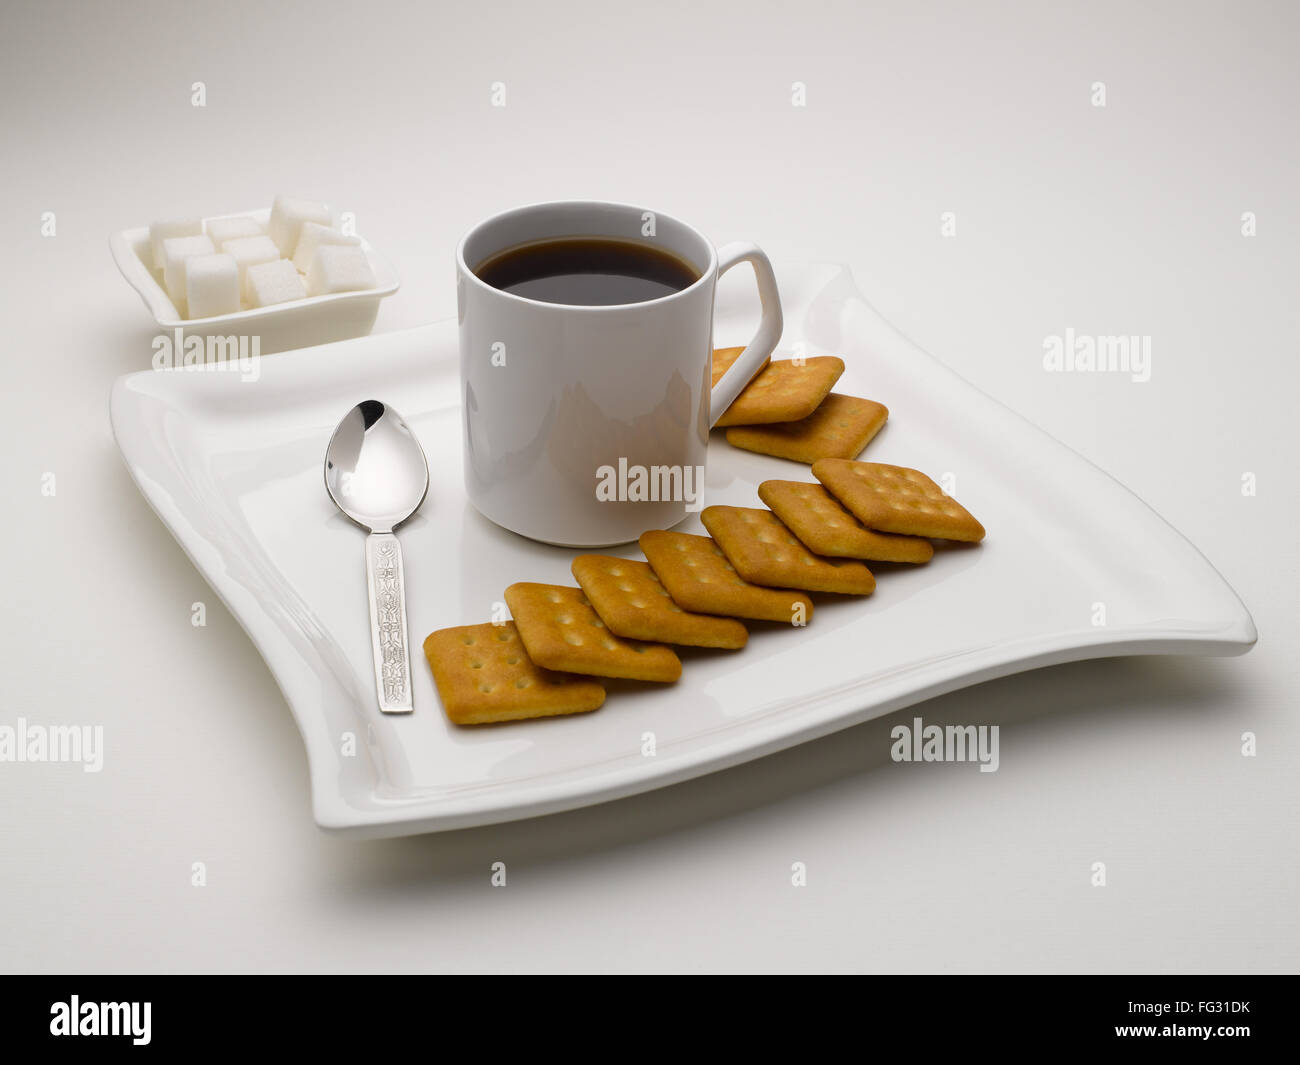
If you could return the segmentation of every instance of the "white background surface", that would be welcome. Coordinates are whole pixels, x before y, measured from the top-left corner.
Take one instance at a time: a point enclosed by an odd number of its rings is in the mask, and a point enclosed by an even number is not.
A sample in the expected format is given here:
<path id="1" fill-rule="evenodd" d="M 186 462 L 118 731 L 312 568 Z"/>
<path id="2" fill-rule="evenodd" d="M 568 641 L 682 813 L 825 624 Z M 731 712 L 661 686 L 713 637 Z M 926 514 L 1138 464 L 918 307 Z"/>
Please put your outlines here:
<path id="1" fill-rule="evenodd" d="M 6 376 L 2 723 L 103 724 L 105 768 L 0 763 L 0 967 L 9 970 L 549 970 L 1294 971 L 1300 958 L 1295 619 L 1297 267 L 1297 11 L 1289 5 L 858 5 L 726 4 L 383 5 L 6 5 L 0 27 Z M 278 190 L 328 199 L 395 263 L 405 285 L 382 309 L 377 329 L 400 328 L 454 313 L 453 244 L 475 219 L 521 201 L 586 196 L 645 202 L 695 222 L 718 241 L 751 238 L 788 261 L 847 260 L 874 305 L 925 348 L 1125 482 L 1200 547 L 1247 601 L 1262 634 L 1257 650 L 1237 660 L 1119 660 L 1062 667 L 978 687 L 721 775 L 603 807 L 514 825 L 381 843 L 327 838 L 311 824 L 304 752 L 267 668 L 130 484 L 107 428 L 107 391 L 115 375 L 148 366 L 153 324 L 109 261 L 107 234 L 161 215 L 219 213 L 267 202 Z M 910 717 L 1001 725 L 1001 770 L 891 764 L 888 729 Z M 1066 331 L 1152 337 L 1152 380 L 1043 373 L 1043 338 Z M 489 887 L 491 862 L 507 862 L 508 888 Z M 1107 862 L 1108 887 L 1089 886 L 1092 862 Z M 791 82 L 807 82 L 808 107 L 790 106 Z M 957 213 L 957 237 L 939 236 L 941 212 Z M 808 887 L 790 886 L 793 861 L 808 863 Z M 1244 730 L 1258 734 L 1258 757 L 1240 756 Z M 190 886 L 192 862 L 207 863 L 208 887 Z M 191 603 L 207 602 L 207 627 L 190 626 Z M 507 83 L 507 107 L 490 107 L 492 82 Z M 57 213 L 57 237 L 41 237 L 41 212 Z M 1258 236 L 1241 236 L 1242 212 L 1256 212 Z M 207 83 L 207 107 L 189 104 L 195 80 Z M 1094 81 L 1106 82 L 1107 107 L 1090 106 Z M 1258 496 L 1240 494 L 1244 471 L 1258 475 Z M 43 473 L 57 474 L 57 496 L 40 495 Z"/>

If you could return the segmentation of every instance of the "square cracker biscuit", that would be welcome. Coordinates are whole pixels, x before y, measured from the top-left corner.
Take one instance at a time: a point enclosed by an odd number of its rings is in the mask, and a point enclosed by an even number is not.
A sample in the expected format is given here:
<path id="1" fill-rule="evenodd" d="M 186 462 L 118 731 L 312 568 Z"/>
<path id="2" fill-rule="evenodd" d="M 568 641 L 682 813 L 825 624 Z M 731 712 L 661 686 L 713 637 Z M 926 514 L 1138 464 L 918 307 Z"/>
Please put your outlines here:
<path id="1" fill-rule="evenodd" d="M 743 580 L 710 537 L 665 530 L 655 530 L 643 533 L 638 542 L 655 573 L 678 605 L 693 612 L 791 624 L 796 619 L 805 624 L 812 617 L 813 605 L 808 596 L 798 591 L 761 587 Z"/>
<path id="2" fill-rule="evenodd" d="M 883 405 L 866 399 L 830 392 L 815 411 L 801 420 L 769 425 L 748 425 L 729 428 L 726 433 L 727 442 L 736 448 L 810 464 L 822 458 L 855 458 L 883 427 L 888 417 L 888 409 Z"/>
<path id="3" fill-rule="evenodd" d="M 599 708 L 606 698 L 603 686 L 594 680 L 541 669 L 528 657 L 512 621 L 500 625 L 484 624 L 441 629 L 427 636 L 423 646 L 445 714 L 456 725 L 473 725 L 586 712 Z"/>
<path id="4" fill-rule="evenodd" d="M 819 483 L 770 480 L 761 483 L 758 488 L 759 497 L 810 551 L 823 556 L 906 563 L 925 563 L 933 557 L 933 545 L 925 538 L 879 533 L 866 528 Z"/>
<path id="5" fill-rule="evenodd" d="M 681 662 L 673 651 L 661 645 L 620 640 L 610 631 L 594 610 L 580 588 L 524 582 L 506 588 L 505 597 L 524 645 L 533 661 L 544 668 L 579 674 L 659 682 L 675 682 L 681 675 Z"/>
<path id="6" fill-rule="evenodd" d="M 917 470 L 886 464 L 827 459 L 813 463 L 812 473 L 845 507 L 867 527 L 881 532 L 972 542 L 983 540 L 985 533 L 983 526 L 962 506 L 944 493 L 932 479 Z"/>
<path id="7" fill-rule="evenodd" d="M 589 554 L 576 557 L 570 568 L 591 605 L 612 633 L 623 638 L 693 646 L 736 649 L 745 647 L 748 634 L 743 624 L 735 619 L 687 612 L 675 602 L 649 565 L 643 562 L 602 555 Z"/>
<path id="8" fill-rule="evenodd" d="M 701 520 L 720 548 L 743 578 L 756 584 L 814 591 L 862 595 L 870 594 L 875 588 L 875 578 L 861 562 L 828 559 L 812 554 L 769 510 L 715 505 L 701 511 Z"/>
<path id="9" fill-rule="evenodd" d="M 741 347 L 715 348 L 712 353 L 711 364 L 711 387 L 715 387 L 745 349 L 742 345 Z M 767 357 L 754 375 L 756 377 L 768 368 L 771 362 L 771 356 Z"/>
<path id="10" fill-rule="evenodd" d="M 801 365 L 793 360 L 774 360 L 749 383 L 717 422 L 716 427 L 792 422 L 811 415 L 822 402 L 845 369 L 843 361 L 835 356 L 808 357 Z"/>

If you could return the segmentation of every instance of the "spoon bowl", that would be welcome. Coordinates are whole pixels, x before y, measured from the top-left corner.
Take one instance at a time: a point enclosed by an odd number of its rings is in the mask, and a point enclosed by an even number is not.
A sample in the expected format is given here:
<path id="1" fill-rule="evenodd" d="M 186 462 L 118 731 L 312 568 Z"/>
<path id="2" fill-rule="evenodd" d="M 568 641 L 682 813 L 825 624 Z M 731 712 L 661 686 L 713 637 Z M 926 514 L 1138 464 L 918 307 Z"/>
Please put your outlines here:
<path id="1" fill-rule="evenodd" d="M 427 462 L 420 444 L 401 416 L 392 408 L 377 400 L 366 400 L 352 408 L 337 425 L 327 449 L 325 468 L 325 483 L 331 498 L 347 517 L 369 532 L 391 532 L 417 511 L 427 494 L 429 479 Z"/>

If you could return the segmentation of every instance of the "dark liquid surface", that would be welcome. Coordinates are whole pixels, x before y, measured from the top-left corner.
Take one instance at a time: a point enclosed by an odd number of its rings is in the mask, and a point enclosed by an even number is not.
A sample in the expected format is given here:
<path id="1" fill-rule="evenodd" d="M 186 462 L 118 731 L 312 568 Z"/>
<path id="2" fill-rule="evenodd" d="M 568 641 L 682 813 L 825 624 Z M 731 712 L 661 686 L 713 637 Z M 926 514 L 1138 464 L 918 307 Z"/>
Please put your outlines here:
<path id="1" fill-rule="evenodd" d="M 509 248 L 490 257 L 475 269 L 475 274 L 488 285 L 522 297 L 557 304 L 601 306 L 644 302 L 673 294 L 695 283 L 701 275 L 692 266 L 670 253 L 653 246 L 623 240 L 577 237 L 540 241 Z"/>

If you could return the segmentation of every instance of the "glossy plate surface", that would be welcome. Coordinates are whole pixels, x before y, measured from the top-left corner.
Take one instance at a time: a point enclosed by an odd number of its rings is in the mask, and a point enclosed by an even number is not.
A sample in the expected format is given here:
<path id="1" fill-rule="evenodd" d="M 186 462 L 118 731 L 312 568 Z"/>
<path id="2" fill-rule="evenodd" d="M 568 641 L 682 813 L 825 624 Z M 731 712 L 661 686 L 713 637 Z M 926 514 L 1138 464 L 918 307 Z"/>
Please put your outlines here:
<path id="1" fill-rule="evenodd" d="M 1014 413 L 981 393 L 894 331 L 859 296 L 846 270 L 812 267 L 779 274 L 787 322 L 781 350 L 841 354 L 849 367 L 836 388 L 888 404 L 891 421 L 862 457 L 955 476 L 954 494 L 989 530 L 982 546 L 941 549 L 929 565 L 914 569 L 878 567 L 878 591 L 865 600 L 819 597 L 813 622 L 804 629 L 752 625 L 749 647 L 740 652 L 685 652 L 681 683 L 666 689 L 613 683 L 605 707 L 591 715 L 458 730 L 442 714 L 419 644 L 435 628 L 488 621 L 506 586 L 519 579 L 570 584 L 571 550 L 541 546 L 495 527 L 466 504 L 462 484 L 456 322 L 452 321 L 264 358 L 256 382 L 229 371 L 147 371 L 118 379 L 110 401 L 114 432 L 128 467 L 144 495 L 254 641 L 282 688 L 308 749 L 316 821 L 327 829 L 377 836 L 436 831 L 532 816 L 617 798 L 734 765 L 966 685 L 1035 667 L 1091 657 L 1153 653 L 1239 654 L 1254 644 L 1254 623 L 1235 593 L 1191 544 L 1119 483 Z M 375 705 L 364 571 L 357 564 L 357 529 L 337 511 L 321 484 L 321 461 L 333 427 L 348 408 L 371 395 L 395 404 L 418 435 L 432 468 L 428 499 L 402 530 L 414 675 L 415 714 L 385 719 Z M 710 444 L 706 502 L 758 506 L 756 485 L 767 478 L 811 479 L 806 466 L 734 450 L 716 431 Z M 719 298 L 716 344 L 739 343 L 752 332 L 757 307 Z M 359 738 L 355 757 L 340 754 L 340 737 L 350 731 Z M 1092 603 L 1106 602 L 1107 625 L 1092 625 Z M 645 732 L 655 733 L 657 755 L 641 755 Z M 694 515 L 677 528 L 702 532 Z M 634 546 L 612 552 L 640 558 Z"/>

